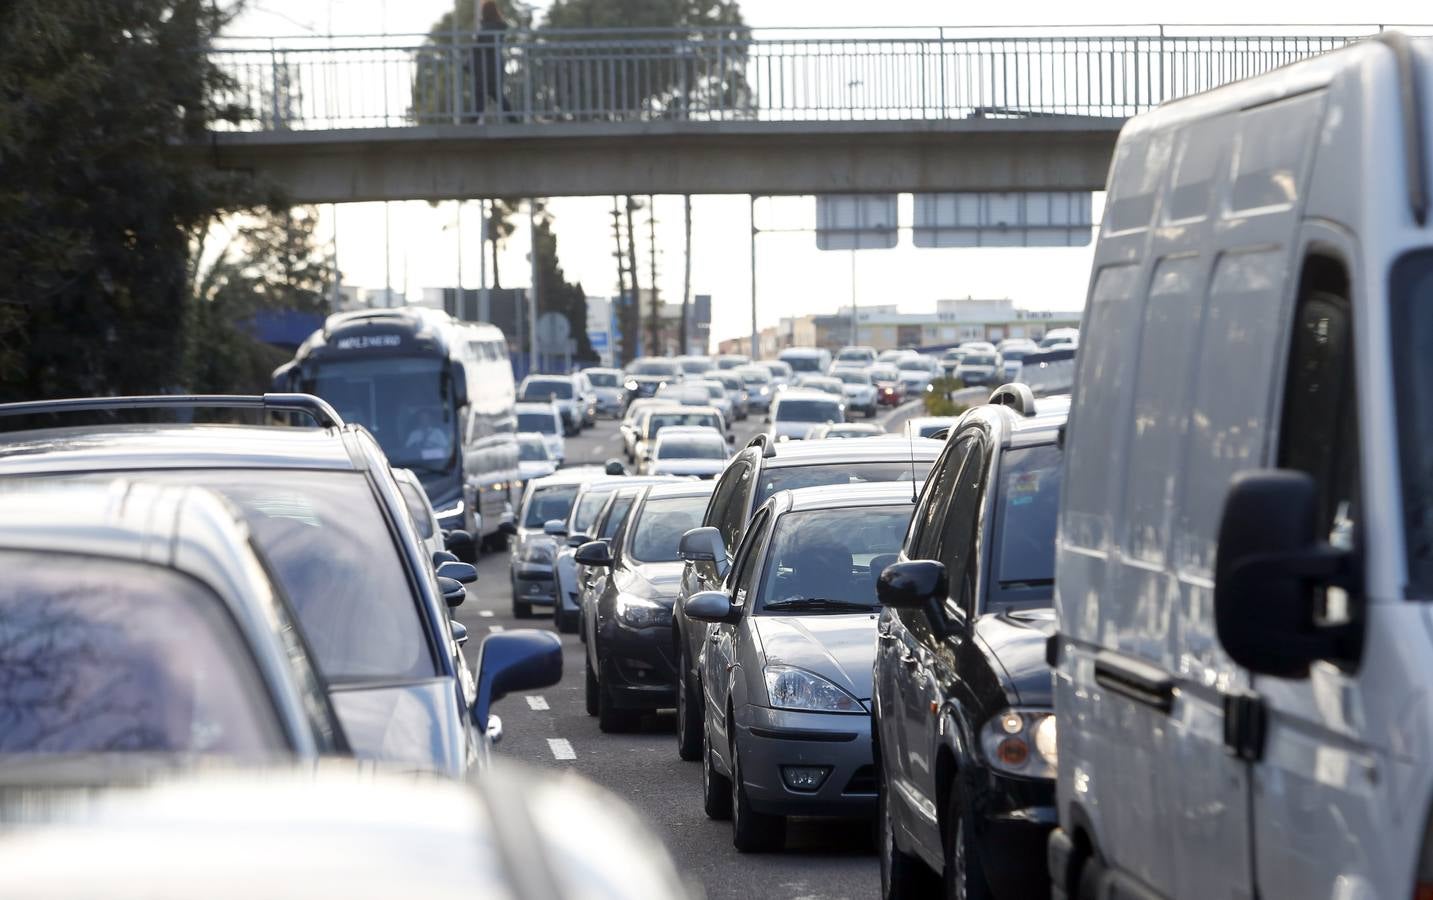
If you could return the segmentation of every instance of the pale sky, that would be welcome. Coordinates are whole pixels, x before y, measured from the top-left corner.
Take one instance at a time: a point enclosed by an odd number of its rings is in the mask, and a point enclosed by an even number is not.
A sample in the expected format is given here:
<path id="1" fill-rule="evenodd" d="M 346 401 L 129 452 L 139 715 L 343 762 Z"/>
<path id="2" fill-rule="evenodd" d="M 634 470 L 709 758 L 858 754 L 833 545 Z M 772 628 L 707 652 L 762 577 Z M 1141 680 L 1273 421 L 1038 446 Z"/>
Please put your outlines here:
<path id="1" fill-rule="evenodd" d="M 746 21 L 756 28 L 912 26 L 1179 24 L 1347 24 L 1353 11 L 1361 23 L 1428 23 L 1433 17 L 1426 1 L 1370 0 L 1357 6 L 1320 0 L 1262 2 L 1207 0 L 1187 9 L 1126 0 L 1028 0 L 1014 7 L 938 0 L 883 0 L 878 4 L 848 0 L 743 0 Z M 1083 303 L 1092 249 L 915 249 L 904 232 L 896 249 L 859 251 L 855 266 L 855 293 L 860 305 L 897 303 L 908 311 L 932 310 L 937 299 L 953 297 L 1012 298 L 1018 307 L 1079 310 Z M 321 208 L 321 234 L 332 235 L 336 216 L 339 265 L 348 284 L 381 289 L 387 279 L 416 298 L 424 287 L 453 286 L 458 280 L 457 204 L 390 203 L 386 266 L 384 204 L 349 204 Z M 749 206 L 745 196 L 700 196 L 693 199 L 692 292 L 713 295 L 713 339 L 749 334 L 751 328 Z M 762 234 L 757 240 L 758 326 L 773 325 L 783 316 L 834 311 L 852 299 L 851 253 L 817 251 L 813 234 Z M 248 11 L 228 31 L 235 35 L 422 33 L 451 5 L 451 0 L 250 0 Z M 591 297 L 616 294 L 610 219 L 611 197 L 553 199 L 560 259 L 570 279 L 579 281 Z M 680 299 L 683 267 L 682 199 L 676 195 L 657 197 L 659 289 L 666 298 Z M 509 241 L 501 263 L 504 287 L 528 285 L 526 220 Z M 479 268 L 477 203 L 464 206 L 462 273 L 464 286 L 478 287 Z M 808 227 L 815 223 L 810 199 L 764 212 L 759 200 L 757 226 Z M 638 213 L 640 280 L 647 285 L 646 213 Z M 909 224 L 909 197 L 902 198 L 903 224 Z"/>

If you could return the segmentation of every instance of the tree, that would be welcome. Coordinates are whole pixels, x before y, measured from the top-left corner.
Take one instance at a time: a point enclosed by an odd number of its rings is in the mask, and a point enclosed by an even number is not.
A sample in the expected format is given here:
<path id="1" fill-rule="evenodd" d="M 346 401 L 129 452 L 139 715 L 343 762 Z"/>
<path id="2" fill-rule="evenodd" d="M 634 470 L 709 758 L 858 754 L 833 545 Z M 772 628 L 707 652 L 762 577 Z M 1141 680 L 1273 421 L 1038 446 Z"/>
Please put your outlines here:
<path id="1" fill-rule="evenodd" d="M 576 344 L 574 356 L 579 360 L 594 360 L 598 357 L 591 345 L 587 332 L 587 306 L 585 292 L 580 284 L 568 282 L 558 260 L 557 238 L 552 228 L 554 218 L 540 202 L 536 210 L 536 229 L 534 240 L 538 264 L 538 286 L 537 307 L 541 313 L 556 312 L 566 317 Z"/>
<path id="2" fill-rule="evenodd" d="M 0 5 L 0 248 L 0 400 L 172 389 L 185 383 L 186 344 L 196 320 L 189 255 L 217 213 L 251 207 L 266 199 L 250 176 L 190 162 L 172 151 L 174 145 L 202 141 L 215 121 L 237 118 L 238 112 L 217 102 L 226 81 L 204 51 L 235 8 L 222 9 L 212 0 L 10 0 Z"/>

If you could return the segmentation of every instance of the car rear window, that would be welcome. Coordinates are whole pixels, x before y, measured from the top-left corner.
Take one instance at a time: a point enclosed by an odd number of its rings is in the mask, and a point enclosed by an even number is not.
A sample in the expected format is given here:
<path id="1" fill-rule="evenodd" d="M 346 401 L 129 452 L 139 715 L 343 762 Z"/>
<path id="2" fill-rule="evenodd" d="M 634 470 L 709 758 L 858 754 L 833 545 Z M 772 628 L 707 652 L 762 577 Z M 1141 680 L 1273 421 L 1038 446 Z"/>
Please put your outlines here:
<path id="1" fill-rule="evenodd" d="M 753 509 L 757 508 L 774 494 L 782 490 L 795 490 L 800 488 L 839 485 L 910 481 L 913 474 L 918 481 L 923 481 L 933 465 L 932 461 L 918 460 L 913 464 L 908 461 L 850 463 L 798 466 L 768 467 L 762 472 L 761 481 L 755 496 Z"/>
<path id="2" fill-rule="evenodd" d="M 172 571 L 141 563 L 60 554 L 0 551 L 0 656 L 0 754 L 147 753 L 193 753 L 231 755 L 256 761 L 286 750 L 286 742 L 244 639 L 218 598 L 206 586 Z"/>
<path id="3" fill-rule="evenodd" d="M 551 380 L 531 381 L 524 385 L 520 400 L 539 402 L 555 399 L 564 400 L 573 398 L 573 385 L 569 380 Z"/>
<path id="4" fill-rule="evenodd" d="M 555 485 L 536 489 L 528 501 L 522 527 L 532 529 L 540 529 L 550 520 L 566 520 L 570 513 L 580 485 L 570 484 L 568 485 Z"/>
<path id="5" fill-rule="evenodd" d="M 705 495 L 688 497 L 667 497 L 648 500 L 636 513 L 636 518 L 631 527 L 631 536 L 627 539 L 628 555 L 635 561 L 640 563 L 673 562 L 680 560 L 678 550 L 681 537 L 688 531 L 700 526 L 709 498 Z"/>
<path id="6" fill-rule="evenodd" d="M 366 476 L 354 471 L 203 470 L 148 471 L 144 477 L 207 487 L 222 494 L 239 507 L 298 618 L 322 674 L 330 681 L 349 682 L 405 680 L 435 677 L 437 671 L 408 571 Z"/>

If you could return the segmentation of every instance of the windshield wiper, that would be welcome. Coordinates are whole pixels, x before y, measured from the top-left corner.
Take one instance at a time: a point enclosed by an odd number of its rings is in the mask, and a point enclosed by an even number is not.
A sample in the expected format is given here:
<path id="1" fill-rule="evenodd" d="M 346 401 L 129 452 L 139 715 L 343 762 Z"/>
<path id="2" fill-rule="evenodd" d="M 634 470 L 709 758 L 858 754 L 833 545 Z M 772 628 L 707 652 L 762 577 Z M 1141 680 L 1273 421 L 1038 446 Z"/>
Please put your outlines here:
<path id="1" fill-rule="evenodd" d="M 817 609 L 862 612 L 869 612 L 876 609 L 876 605 L 824 598 L 795 597 L 776 601 L 769 602 L 763 605 L 763 610 L 800 610 Z"/>

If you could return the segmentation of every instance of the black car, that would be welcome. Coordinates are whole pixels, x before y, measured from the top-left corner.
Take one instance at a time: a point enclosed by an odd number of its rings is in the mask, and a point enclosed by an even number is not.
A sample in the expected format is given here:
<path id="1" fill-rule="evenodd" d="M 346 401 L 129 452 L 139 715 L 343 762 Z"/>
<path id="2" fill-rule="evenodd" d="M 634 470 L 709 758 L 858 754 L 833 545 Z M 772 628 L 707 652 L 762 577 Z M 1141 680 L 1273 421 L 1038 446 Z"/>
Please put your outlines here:
<path id="1" fill-rule="evenodd" d="M 880 852 L 884 898 L 917 897 L 932 872 L 942 873 L 946 897 L 1048 897 L 1043 848 L 1055 820 L 1056 723 L 1052 706 L 1052 675 L 1044 654 L 1053 625 L 1054 542 L 1062 462 L 1058 439 L 1065 413 L 1037 415 L 1034 399 L 1021 385 L 997 390 L 996 404 L 974 408 L 960 419 L 924 487 L 898 562 L 883 570 L 876 589 L 882 605 L 873 680 L 873 740 L 880 787 Z"/>
<path id="2" fill-rule="evenodd" d="M 610 494 L 594 521 L 590 539 L 602 541 L 610 545 L 632 506 L 647 486 L 647 482 L 636 482 L 617 489 Z M 587 639 L 585 620 L 589 606 L 593 604 L 605 588 L 605 579 L 611 575 L 611 566 L 599 566 L 591 567 L 578 564 L 574 561 L 579 622 L 578 631 L 580 640 L 585 643 Z"/>
<path id="3" fill-rule="evenodd" d="M 682 566 L 678 552 L 680 536 L 698 524 L 712 489 L 710 481 L 651 486 L 638 497 L 609 544 L 598 539 L 579 547 L 575 561 L 584 566 L 613 569 L 601 593 L 585 611 L 583 626 L 586 632 L 586 704 L 589 715 L 597 715 L 602 731 L 618 731 L 631 726 L 641 712 L 673 707 L 675 699 L 676 665 L 671 626 Z"/>
<path id="4" fill-rule="evenodd" d="M 315 427 L 180 423 L 74 425 L 9 432 L 0 446 L 0 481 L 45 476 L 84 480 L 125 478 L 208 488 L 236 506 L 274 578 L 288 598 L 355 756 L 459 777 L 485 762 L 499 723 L 490 719 L 489 704 L 502 690 L 553 684 L 561 677 L 560 644 L 554 635 L 519 630 L 486 638 L 480 651 L 476 684 L 466 671 L 461 648 L 467 630 L 450 620 L 449 609 L 464 601 L 463 583 L 441 576 L 477 577 L 471 565 L 432 559 L 417 534 L 387 459 L 367 429 L 345 424 L 324 400 L 304 394 L 271 394 L 260 397 L 114 397 L 0 405 L 0 417 L 72 421 L 72 415 L 153 413 L 157 407 L 211 415 L 215 407 L 242 408 L 268 416 L 299 412 L 313 419 Z M 502 671 L 524 657 L 533 664 L 503 676 Z"/>
<path id="5" fill-rule="evenodd" d="M 944 445 L 934 441 L 891 436 L 850 441 L 770 442 L 767 435 L 759 435 L 731 461 L 717 481 L 701 522 L 703 527 L 682 537 L 681 598 L 721 587 L 730 561 L 753 513 L 778 491 L 814 487 L 904 481 L 915 483 L 924 478 Z M 683 760 L 700 759 L 702 718 L 696 665 L 707 628 L 702 622 L 688 622 L 679 604 L 673 620 L 674 639 L 682 679 L 678 686 L 678 751 Z"/>

